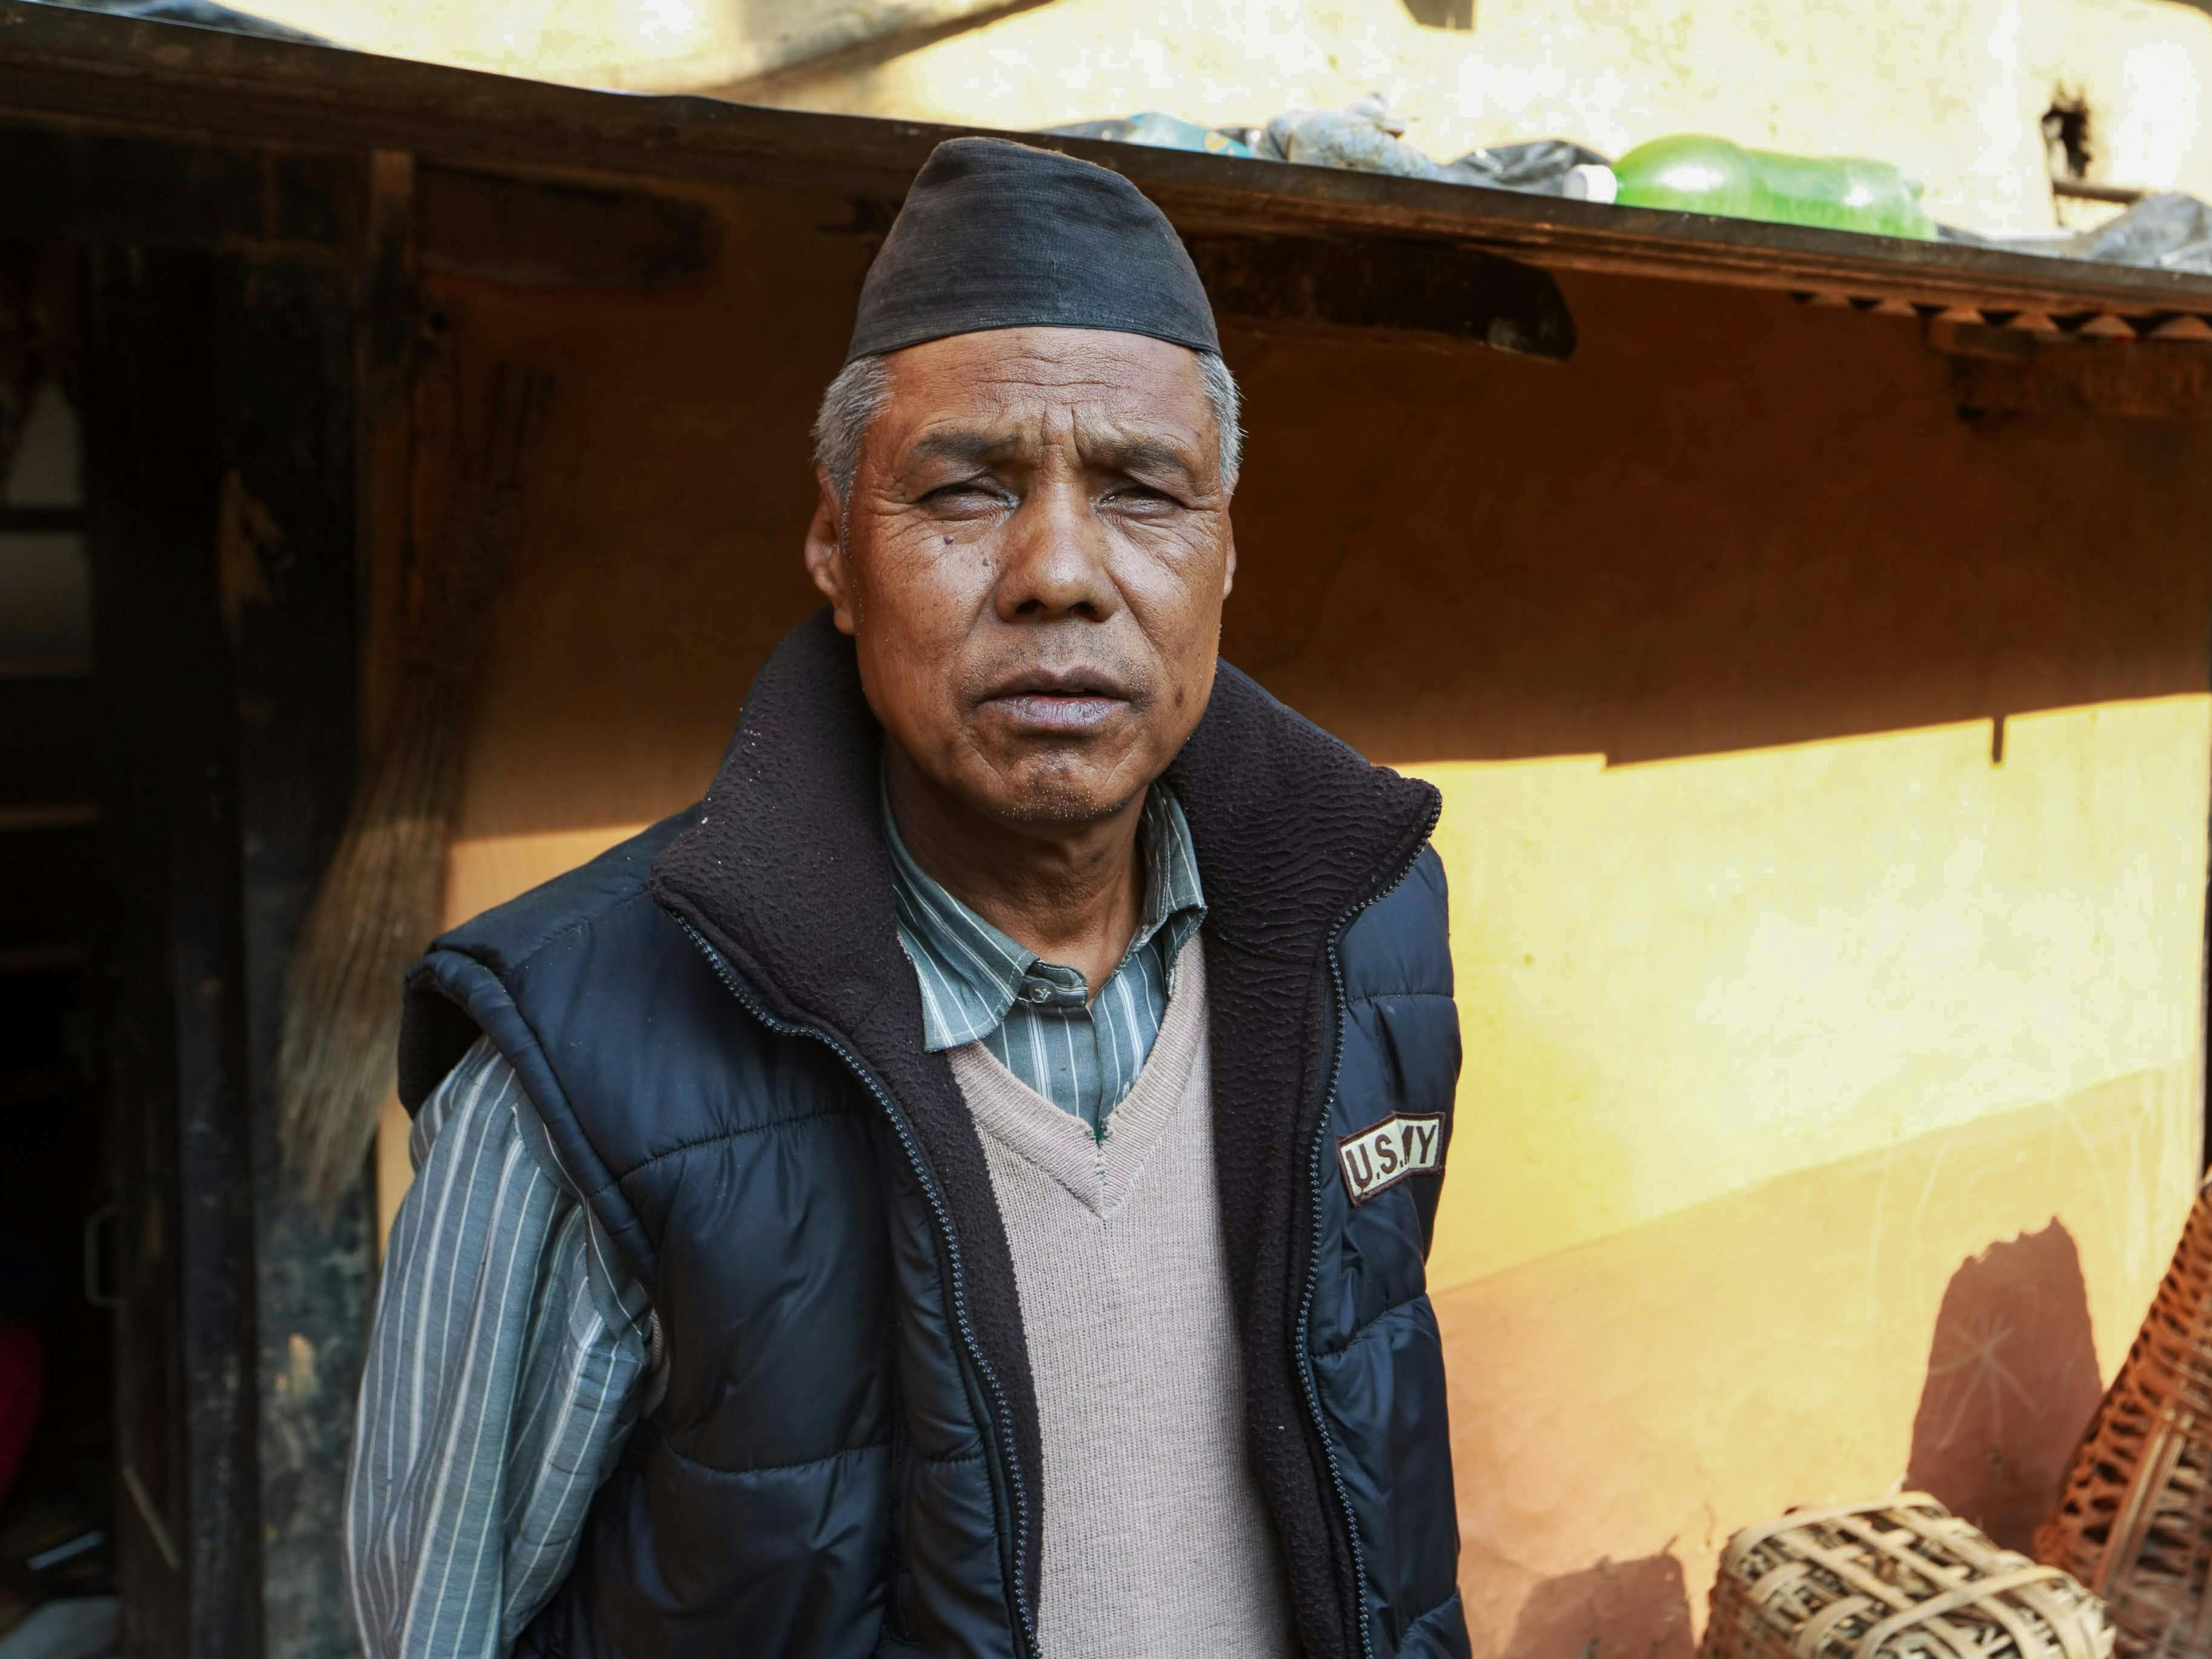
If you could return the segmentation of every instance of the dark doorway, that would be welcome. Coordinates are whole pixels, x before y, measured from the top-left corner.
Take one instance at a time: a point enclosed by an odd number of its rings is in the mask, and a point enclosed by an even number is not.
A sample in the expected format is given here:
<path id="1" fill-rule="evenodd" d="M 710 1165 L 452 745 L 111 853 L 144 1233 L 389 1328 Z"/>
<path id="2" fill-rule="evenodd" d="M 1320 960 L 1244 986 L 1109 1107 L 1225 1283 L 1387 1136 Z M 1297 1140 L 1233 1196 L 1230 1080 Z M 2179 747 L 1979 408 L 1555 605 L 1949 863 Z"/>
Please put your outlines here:
<path id="1" fill-rule="evenodd" d="M 100 235 L 0 247 L 0 1636 L 40 1623 L 39 1651 L 151 1659 L 340 1659 L 354 1651 L 342 1588 L 339 1503 L 372 1271 L 366 1180 L 332 1208 L 308 1204 L 275 1148 L 272 1061 L 289 947 L 351 793 L 355 750 L 352 294 L 340 274 L 222 253 L 109 240 Z"/>
<path id="2" fill-rule="evenodd" d="M 109 975 L 103 946 L 107 918 L 100 857 L 100 818 L 76 326 L 76 259 L 58 247 L 0 244 L 0 1634 L 17 1632 L 40 1651 L 105 1652 L 119 1639 L 113 1539 L 115 1351 L 111 1256 L 114 1234 L 104 1106 Z"/>

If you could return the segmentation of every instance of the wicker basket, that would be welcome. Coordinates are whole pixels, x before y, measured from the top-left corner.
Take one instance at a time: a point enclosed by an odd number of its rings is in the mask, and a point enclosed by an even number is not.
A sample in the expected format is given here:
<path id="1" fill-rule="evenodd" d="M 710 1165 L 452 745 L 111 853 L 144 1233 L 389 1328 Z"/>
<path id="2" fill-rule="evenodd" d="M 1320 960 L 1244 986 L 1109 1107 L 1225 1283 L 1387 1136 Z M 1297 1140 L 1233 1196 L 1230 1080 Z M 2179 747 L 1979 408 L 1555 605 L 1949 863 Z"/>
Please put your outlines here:
<path id="1" fill-rule="evenodd" d="M 2097 1600 L 2066 1573 L 1999 1548 L 1976 1528 L 1923 1494 L 1907 1494 L 1872 1503 L 1795 1513 L 1735 1534 L 1724 1552 L 1703 1650 L 1705 1659 L 2112 1659 L 2114 1637 Z"/>
<path id="2" fill-rule="evenodd" d="M 2033 1541 L 2037 1558 L 2075 1574 L 2104 1597 L 2118 1632 L 2120 1653 L 2128 1659 L 2170 1659 L 2212 1655 L 2212 1595 L 2208 1595 L 2208 1568 L 2212 1568 L 2212 1186 L 2197 1197 L 2171 1266 L 2130 1353 L 2091 1421 L 2054 1513 Z"/>

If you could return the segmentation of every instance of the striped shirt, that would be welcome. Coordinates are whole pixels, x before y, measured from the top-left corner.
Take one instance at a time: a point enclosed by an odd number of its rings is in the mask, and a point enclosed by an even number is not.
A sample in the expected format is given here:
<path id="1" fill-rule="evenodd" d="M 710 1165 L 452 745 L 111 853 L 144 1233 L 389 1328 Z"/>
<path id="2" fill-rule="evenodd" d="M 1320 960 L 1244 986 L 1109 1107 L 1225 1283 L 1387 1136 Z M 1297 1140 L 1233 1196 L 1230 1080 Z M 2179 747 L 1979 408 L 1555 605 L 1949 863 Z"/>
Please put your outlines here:
<path id="1" fill-rule="evenodd" d="M 1164 787 L 1148 793 L 1137 839 L 1146 869 L 1146 898 L 1138 928 L 1119 963 L 1094 999 L 1081 970 L 1045 961 L 954 897 L 915 863 L 900 837 L 886 802 L 883 821 L 891 855 L 901 944 L 915 968 L 922 993 L 925 1047 L 933 1052 L 980 1041 L 1018 1077 L 1103 1135 L 1107 1115 L 1131 1089 L 1160 1028 L 1181 948 L 1204 920 L 1205 905 L 1189 832 L 1180 805 Z"/>
<path id="2" fill-rule="evenodd" d="M 478 1041 L 420 1109 L 409 1144 L 417 1174 L 391 1231 L 359 1409 L 347 1497 L 345 1541 L 351 1601 L 363 1652 L 375 1659 L 500 1659 L 570 1570 L 588 1505 L 636 1417 L 653 1401 L 656 1334 L 641 1287 L 616 1264 L 596 1220 L 575 1195 L 514 1070 L 487 1040 Z"/>
<path id="3" fill-rule="evenodd" d="M 665 1381 L 658 1321 L 567 1174 L 514 1070 L 488 1040 L 479 1040 L 421 1107 L 409 1143 L 416 1176 L 391 1232 L 358 1413 L 347 1497 L 345 1546 L 350 1600 L 363 1653 L 372 1659 L 501 1659 L 571 1570 L 590 1503 L 635 1421 L 655 1406 Z M 933 1050 L 978 1040 L 1050 1098 L 1097 1127 L 1126 1090 L 1158 1032 L 1176 955 L 1205 914 L 1187 826 L 1171 796 L 1153 790 L 1139 831 L 1148 892 L 1139 931 L 1101 996 L 1085 1008 L 1079 973 L 1038 961 L 922 874 L 891 832 L 901 941 L 924 987 L 925 1044 Z M 996 1040 L 1018 1018 L 1032 1022 L 1021 1039 Z"/>

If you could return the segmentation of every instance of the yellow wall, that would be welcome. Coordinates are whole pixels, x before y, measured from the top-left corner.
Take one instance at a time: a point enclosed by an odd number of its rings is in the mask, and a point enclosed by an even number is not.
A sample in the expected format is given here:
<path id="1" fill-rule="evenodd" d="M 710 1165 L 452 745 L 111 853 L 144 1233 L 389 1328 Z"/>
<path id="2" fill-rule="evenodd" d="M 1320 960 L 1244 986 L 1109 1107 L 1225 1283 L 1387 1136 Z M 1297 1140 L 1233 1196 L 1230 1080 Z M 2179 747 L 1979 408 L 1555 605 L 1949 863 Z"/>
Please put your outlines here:
<path id="1" fill-rule="evenodd" d="M 1793 1173 L 1883 1150 L 2008 1110 L 2067 1099 L 2115 1077 L 2185 1073 L 2197 1050 L 2203 850 L 2199 817 L 2212 739 L 2206 698 L 2193 695 L 2012 717 L 1996 765 L 1989 721 L 1607 769 L 1601 757 L 1414 766 L 1444 786 L 1450 803 L 1438 840 L 1453 884 L 1455 957 L 1468 1056 L 1456 1181 L 1431 1278 L 1444 1284 L 1484 1276 Z"/>
<path id="2" fill-rule="evenodd" d="M 1607 770 L 1599 757 L 1419 766 L 1449 792 L 1439 844 L 1454 887 L 1454 950 L 1468 1065 L 1431 1279 L 1449 1348 L 1463 1528 L 1462 1584 L 1479 1607 L 1477 1654 L 1573 1659 L 1589 1642 L 1685 1659 L 1728 1533 L 1785 1508 L 1928 1486 L 2018 1548 L 2041 1519 L 2100 1386 L 2123 1357 L 2185 1207 L 2201 1115 L 2197 1030 L 2203 853 L 2196 809 L 2207 788 L 2212 709 L 2200 694 L 2013 717 L 1996 765 L 1989 721 Z"/>
<path id="3" fill-rule="evenodd" d="M 1583 345 L 1572 363 L 1229 332 L 1226 349 L 1249 394 L 1250 458 L 1237 503 L 1241 562 L 1224 654 L 1358 747 L 1439 781 L 1468 1065 L 1431 1277 L 1450 1356 L 1466 1587 L 1481 1655 L 1573 1659 L 1589 1640 L 1684 1659 L 1721 1540 L 1789 1503 L 1882 1492 L 1909 1476 L 2017 1540 L 2048 1500 L 2071 1442 L 2141 1317 L 2193 1188 L 2201 1110 L 2198 1009 L 2212 747 L 2211 427 L 2058 414 L 1967 424 L 1912 324 L 1737 291 L 1566 276 Z M 835 367 L 866 250 L 818 200 L 761 191 L 714 198 L 737 228 L 713 282 L 653 296 L 541 294 L 437 278 L 458 404 L 477 407 L 497 364 L 546 369 L 557 389 L 525 467 L 524 559 L 500 616 L 472 739 L 448 908 L 456 919 L 576 861 L 703 786 L 763 652 L 811 602 L 799 568 L 810 403 Z M 466 528 L 440 448 L 423 451 L 416 533 L 428 550 Z"/>
<path id="4" fill-rule="evenodd" d="M 944 37 L 896 32 L 874 51 L 841 52 L 762 82 L 762 69 L 896 25 L 991 15 L 982 0 L 811 5 L 801 0 L 258 0 L 260 12 L 359 47 L 557 80 L 643 89 L 701 90 L 798 107 L 1020 129 L 1158 107 L 1209 122 L 1257 122 L 1297 104 L 1340 105 L 1379 90 L 1413 123 L 1410 137 L 1443 160 L 1482 143 L 1560 136 L 1615 154 L 1668 131 L 1707 131 L 1780 149 L 1882 156 L 1923 180 L 1937 217 L 1980 229 L 2049 229 L 2055 222 L 2038 120 L 2062 85 L 2086 96 L 2094 116 L 2095 178 L 2211 194 L 2212 18 L 2184 0 L 1960 0 L 1832 7 L 1761 0 L 1474 0 L 1471 32 L 1421 27 L 1396 0 L 1048 0 Z"/>

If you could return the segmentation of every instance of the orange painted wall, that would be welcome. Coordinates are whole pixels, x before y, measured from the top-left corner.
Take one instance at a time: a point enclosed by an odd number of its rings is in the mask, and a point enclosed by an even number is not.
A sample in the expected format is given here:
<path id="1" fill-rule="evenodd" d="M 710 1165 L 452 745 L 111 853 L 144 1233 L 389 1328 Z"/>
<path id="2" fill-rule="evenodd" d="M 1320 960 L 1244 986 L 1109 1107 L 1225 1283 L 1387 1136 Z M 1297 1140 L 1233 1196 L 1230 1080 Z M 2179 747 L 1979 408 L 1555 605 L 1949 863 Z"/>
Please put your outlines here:
<path id="1" fill-rule="evenodd" d="M 2061 416 L 1969 427 L 1911 325 L 1762 296 L 1590 278 L 1562 279 L 1583 342 L 1571 365 L 1231 333 L 1252 431 L 1225 654 L 1357 747 L 1442 784 L 1468 1069 L 1431 1278 L 1451 1353 L 1465 1583 L 1482 1656 L 1686 1653 L 1726 1533 L 1789 1504 L 1922 1484 L 2021 1538 L 2146 1306 L 2192 1189 L 2201 1110 L 2198 1004 L 2209 796 L 2212 429 Z M 439 278 L 453 401 L 465 430 L 498 362 L 552 373 L 550 414 L 526 461 L 525 557 L 501 614 L 475 727 L 448 909 L 464 916 L 584 857 L 703 786 L 763 650 L 810 603 L 799 564 L 810 403 L 836 365 L 866 252 L 823 203 L 763 192 L 716 198 L 732 230 L 712 284 L 653 296 L 548 294 Z M 450 456 L 428 454 L 417 507 L 426 546 L 465 523 Z"/>

